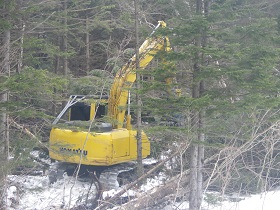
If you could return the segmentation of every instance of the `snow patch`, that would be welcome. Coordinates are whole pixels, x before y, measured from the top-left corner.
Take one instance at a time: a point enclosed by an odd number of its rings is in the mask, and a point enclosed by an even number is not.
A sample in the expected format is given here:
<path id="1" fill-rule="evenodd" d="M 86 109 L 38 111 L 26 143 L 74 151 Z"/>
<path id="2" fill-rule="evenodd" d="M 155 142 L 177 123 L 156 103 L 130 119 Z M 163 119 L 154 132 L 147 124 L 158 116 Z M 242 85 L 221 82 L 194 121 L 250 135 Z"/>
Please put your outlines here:
<path id="1" fill-rule="evenodd" d="M 7 195 L 10 201 L 13 200 L 18 200 L 18 204 L 15 208 L 11 202 L 6 202 L 9 210 L 15 209 L 20 210 L 44 210 L 55 209 L 63 207 L 68 207 L 70 208 L 82 204 L 84 204 L 86 199 L 90 199 L 96 194 L 96 190 L 94 185 L 90 187 L 90 183 L 84 182 L 77 180 L 73 177 L 67 177 L 62 180 L 59 180 L 50 186 L 47 176 L 21 176 L 8 176 L 8 180 L 10 185 Z M 87 196 L 89 192 L 89 198 Z"/>
<path id="2" fill-rule="evenodd" d="M 85 203 L 86 199 L 91 199 L 96 196 L 96 189 L 94 185 L 90 186 L 90 182 L 84 182 L 80 180 L 76 180 L 72 177 L 65 176 L 64 179 L 58 181 L 51 185 L 49 184 L 47 176 L 22 176 L 10 175 L 8 179 L 9 186 L 7 187 L 6 200 L 7 210 L 48 210 L 64 208 L 71 208 Z M 277 190 L 249 196 L 240 196 L 234 201 L 228 196 L 222 196 L 218 193 L 212 192 L 206 192 L 202 207 L 203 210 L 278 210 L 280 209 L 279 205 L 280 191 Z M 141 193 L 145 193 L 150 190 L 155 189 L 159 186 L 165 183 L 166 177 L 162 174 L 160 174 L 156 177 L 147 179 L 147 182 L 138 189 L 132 189 L 127 191 L 122 197 L 138 197 Z M 163 208 L 163 210 L 170 210 L 175 209 L 179 210 L 188 209 L 188 202 L 175 202 Z M 112 190 L 103 193 L 103 198 L 111 197 L 124 188 L 120 188 Z M 87 195 L 91 195 L 88 198 Z"/>

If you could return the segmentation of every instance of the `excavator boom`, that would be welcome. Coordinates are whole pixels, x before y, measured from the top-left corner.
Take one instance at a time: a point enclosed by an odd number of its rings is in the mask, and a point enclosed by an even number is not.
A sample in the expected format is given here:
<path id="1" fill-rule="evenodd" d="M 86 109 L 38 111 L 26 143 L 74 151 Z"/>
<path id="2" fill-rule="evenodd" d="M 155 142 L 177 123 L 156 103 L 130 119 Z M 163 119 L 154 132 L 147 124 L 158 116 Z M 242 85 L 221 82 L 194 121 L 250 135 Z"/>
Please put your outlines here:
<path id="1" fill-rule="evenodd" d="M 115 128 L 121 128 L 125 125 L 123 125 L 125 117 L 126 107 L 128 99 L 129 90 L 132 86 L 136 79 L 136 55 L 134 55 L 125 66 L 122 67 L 117 73 L 110 91 L 110 96 L 108 104 L 109 105 L 108 112 L 109 110 L 109 115 L 115 123 Z M 159 20 L 159 24 L 151 34 L 144 42 L 139 49 L 139 69 L 145 69 L 147 65 L 151 62 L 156 54 L 160 51 L 170 51 L 171 49 L 169 40 L 166 36 L 161 36 L 157 37 L 153 35 L 156 29 L 160 27 L 166 27 L 165 22 Z"/>

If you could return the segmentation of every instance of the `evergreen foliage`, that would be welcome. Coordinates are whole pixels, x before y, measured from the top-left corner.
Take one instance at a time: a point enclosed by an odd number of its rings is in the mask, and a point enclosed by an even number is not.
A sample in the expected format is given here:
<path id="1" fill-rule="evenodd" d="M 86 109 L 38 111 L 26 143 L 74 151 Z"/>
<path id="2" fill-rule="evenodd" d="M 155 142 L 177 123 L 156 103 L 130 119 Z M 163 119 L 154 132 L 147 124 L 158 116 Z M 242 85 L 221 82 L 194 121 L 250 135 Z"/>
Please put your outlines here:
<path id="1" fill-rule="evenodd" d="M 266 187 L 265 180 L 272 186 L 279 181 L 279 172 L 277 168 L 279 164 L 277 135 L 269 129 L 278 129 L 280 74 L 279 76 L 280 38 L 280 3 L 272 0 L 265 1 L 257 0 L 227 0 L 209 1 L 209 10 L 205 13 L 197 14 L 195 1 L 168 0 L 139 0 L 139 12 L 140 43 L 144 40 L 160 19 L 167 22 L 168 27 L 158 31 L 155 35 L 165 35 L 170 38 L 173 50 L 168 53 L 160 53 L 148 68 L 140 71 L 142 75 L 142 89 L 138 91 L 143 101 L 142 114 L 144 123 L 143 128 L 151 137 L 153 156 L 158 157 L 162 151 L 176 151 L 182 142 L 192 142 L 206 147 L 205 158 L 220 153 L 222 159 L 205 166 L 205 176 L 209 178 L 215 164 L 221 163 L 228 156 L 233 159 L 225 167 L 221 166 L 219 173 L 210 187 L 222 189 L 228 192 L 238 189 L 242 184 L 242 191 L 256 192 Z M 135 45 L 134 30 L 133 7 L 130 1 L 122 0 L 115 1 L 109 0 L 90 1 L 86 0 L 66 0 L 67 10 L 63 10 L 63 1 L 56 0 L 50 1 L 37 0 L 33 1 L 22 1 L 18 0 L 8 1 L 0 0 L 0 41 L 3 45 L 7 29 L 11 32 L 9 72 L 4 72 L 4 68 L 0 67 L 0 94 L 9 92 L 9 100 L 0 102 L 0 111 L 5 110 L 10 119 L 30 130 L 39 139 L 48 138 L 48 131 L 51 120 L 70 94 L 82 94 L 97 95 L 104 90 L 108 93 L 116 71 L 131 57 Z M 36 143 L 11 125 L 11 144 L 9 148 L 15 157 L 24 159 L 20 164 L 26 164 L 28 153 Z M 204 128 L 195 128 L 192 123 L 193 113 L 203 113 Z M 0 64 L 3 64 L 6 55 L 5 46 L 0 46 Z M 203 82 L 199 97 L 193 97 L 193 89 Z M 67 59 L 69 75 L 63 75 L 63 59 Z M 190 150 L 185 153 L 184 167 L 189 168 Z M 197 133 L 204 133 L 206 142 L 198 142 Z M 225 180 L 222 174 L 233 168 L 229 180 Z M 232 151 L 228 152 L 227 148 L 245 149 L 238 154 Z M 180 169 L 180 163 L 174 163 L 172 170 Z M 63 38 L 67 38 L 67 50 L 63 46 Z M 132 113 L 136 112 L 137 107 L 132 103 Z M 176 89 L 181 89 L 181 96 L 176 95 Z M 273 170 L 264 164 L 270 162 Z M 270 151 L 264 141 L 274 149 Z M 19 72 L 21 60 L 23 68 Z M 250 180 L 254 176 L 259 179 Z M 5 166 L 10 164 L 2 161 Z M 171 77 L 173 82 L 167 82 Z M 137 92 L 132 88 L 132 94 Z M 199 46 L 197 40 L 201 41 Z"/>
<path id="2" fill-rule="evenodd" d="M 6 89 L 10 92 L 11 96 L 11 100 L 9 103 L 9 113 L 16 117 L 33 116 L 34 118 L 38 113 L 40 117 L 44 116 L 47 112 L 48 103 L 52 101 L 55 96 L 53 91 L 54 87 L 58 92 L 64 90 L 67 85 L 67 80 L 58 76 L 53 75 L 53 74 L 46 70 L 35 69 L 31 67 L 26 67 L 22 73 L 14 75 L 8 78 L 5 82 L 1 84 L 1 89 Z M 23 115 L 19 114 L 22 113 Z"/>

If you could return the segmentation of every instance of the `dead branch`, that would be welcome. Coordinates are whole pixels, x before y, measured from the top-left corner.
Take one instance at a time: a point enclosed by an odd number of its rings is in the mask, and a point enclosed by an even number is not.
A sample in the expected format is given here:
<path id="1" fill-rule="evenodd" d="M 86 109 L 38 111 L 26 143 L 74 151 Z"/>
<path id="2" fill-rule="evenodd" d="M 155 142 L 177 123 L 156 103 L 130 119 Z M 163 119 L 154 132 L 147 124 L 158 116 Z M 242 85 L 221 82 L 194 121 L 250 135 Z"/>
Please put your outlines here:
<path id="1" fill-rule="evenodd" d="M 13 120 L 14 119 L 9 118 L 9 121 L 11 125 L 12 126 L 17 129 L 23 132 L 23 133 L 27 135 L 33 139 L 34 139 L 41 145 L 39 146 L 35 146 L 43 150 L 48 150 L 47 146 L 39 139 L 38 139 L 36 135 L 34 134 L 29 130 L 25 127 L 19 124 Z"/>
<path id="2" fill-rule="evenodd" d="M 12 119 L 10 117 L 9 121 L 13 127 L 14 127 L 20 130 L 26 134 L 27 135 L 34 139 L 38 140 L 38 139 L 33 133 L 23 126 L 19 124 Z"/>
<path id="3" fill-rule="evenodd" d="M 177 151 L 168 158 L 164 160 L 159 163 L 154 167 L 146 173 L 131 183 L 127 185 L 124 189 L 119 192 L 112 197 L 105 201 L 99 206 L 96 209 L 96 210 L 107 209 L 109 205 L 110 206 L 114 205 L 123 193 L 124 194 L 128 190 L 135 186 L 141 181 L 148 177 L 153 173 L 159 169 L 161 167 L 167 162 L 178 155 L 182 153 L 182 149 Z M 189 144 L 187 144 L 183 147 L 183 151 L 184 151 L 188 148 Z M 176 184 L 172 187 L 175 188 Z"/>
<path id="4" fill-rule="evenodd" d="M 188 189 L 189 175 L 189 170 L 185 170 L 185 171 L 173 177 L 165 183 L 165 185 L 157 187 L 152 189 L 146 193 L 135 199 L 130 201 L 127 203 L 121 206 L 121 209 L 131 209 L 138 210 L 149 209 L 147 208 L 153 209 L 154 206 L 159 206 L 160 204 L 164 204 L 164 203 L 176 200 L 176 195 L 187 196 L 188 192 L 187 187 Z M 204 163 L 206 164 L 214 160 L 218 157 L 218 154 L 216 154 L 206 159 Z M 205 187 L 209 182 L 211 183 L 212 181 L 205 180 L 204 185 Z M 173 157 L 179 154 L 179 152 L 176 152 Z M 109 199 L 108 202 L 110 201 Z"/>

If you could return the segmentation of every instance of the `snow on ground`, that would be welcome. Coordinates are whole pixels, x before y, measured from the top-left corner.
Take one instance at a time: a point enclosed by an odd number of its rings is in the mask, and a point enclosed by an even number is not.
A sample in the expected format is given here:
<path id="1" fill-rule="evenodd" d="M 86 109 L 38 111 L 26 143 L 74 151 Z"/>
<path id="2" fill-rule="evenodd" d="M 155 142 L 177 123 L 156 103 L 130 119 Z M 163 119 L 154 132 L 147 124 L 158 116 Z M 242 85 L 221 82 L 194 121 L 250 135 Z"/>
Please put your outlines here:
<path id="1" fill-rule="evenodd" d="M 96 192 L 95 186 L 90 186 L 90 182 L 83 182 L 67 176 L 51 185 L 49 184 L 47 176 L 24 176 L 9 176 L 8 178 L 9 186 L 7 192 L 7 198 L 8 210 L 40 210 L 65 209 L 85 203 L 89 190 L 91 195 L 88 199 L 94 197 Z M 276 191 L 271 191 L 260 194 L 243 197 L 242 196 L 228 197 L 226 196 L 222 197 L 217 193 L 211 192 L 207 192 L 204 199 L 202 210 L 280 210 L 280 190 Z M 129 190 L 122 196 L 136 196 L 153 188 L 164 183 L 166 178 L 161 174 L 154 178 L 147 179 L 147 183 L 143 185 L 137 191 L 133 190 Z M 188 202 L 181 202 L 167 206 L 162 210 L 171 210 L 173 209 L 184 210 L 188 209 Z M 118 190 L 111 190 L 103 193 L 103 197 L 105 198 L 113 195 L 118 192 L 121 188 Z M 233 199 L 240 201 L 235 203 Z"/>
<path id="2" fill-rule="evenodd" d="M 160 176 L 156 176 L 153 178 L 148 178 L 146 182 L 147 183 L 142 184 L 139 190 L 137 190 L 137 193 L 135 190 L 131 190 L 131 189 L 126 191 L 122 196 L 123 197 L 136 197 L 142 193 L 146 192 L 151 189 L 158 186 L 163 184 L 166 178 L 163 174 L 158 175 Z M 120 187 L 119 189 L 114 189 L 107 191 L 103 192 L 103 199 L 105 199 L 113 196 L 119 192 L 124 188 Z"/>
<path id="3" fill-rule="evenodd" d="M 239 200 L 235 202 L 231 200 L 232 196 L 231 198 L 225 196 L 224 198 L 220 197 L 217 193 L 207 192 L 208 196 L 209 194 L 213 194 L 215 195 L 211 198 L 214 199 L 209 203 L 204 200 L 202 206 L 202 210 L 279 210 L 280 208 L 280 192 L 279 190 L 277 191 L 271 191 L 245 197 L 240 196 L 240 197 L 233 198 Z M 184 210 L 188 209 L 189 205 L 188 202 L 179 202 L 181 203 L 176 203 L 172 205 L 167 206 L 162 210 L 169 210 L 173 209 L 180 210 Z M 215 197 L 218 200 L 214 201 Z M 217 201 L 221 199 L 222 201 Z"/>
<path id="4" fill-rule="evenodd" d="M 216 208 L 209 208 L 212 210 L 279 210 L 280 208 L 280 191 L 268 191 L 270 192 L 266 192 L 259 194 L 253 195 L 246 197 L 241 198 L 242 200 L 238 202 L 226 201 L 222 202 L 220 206 L 212 206 Z"/>
<path id="5" fill-rule="evenodd" d="M 25 176 L 23 175 L 19 176 L 13 175 L 9 175 L 8 180 L 9 186 L 7 192 L 7 200 L 8 210 L 48 210 L 62 208 L 72 207 L 80 205 L 85 203 L 86 198 L 90 188 L 90 181 L 84 182 L 76 180 L 72 177 L 65 176 L 63 180 L 59 180 L 53 184 L 49 185 L 49 181 L 47 176 Z M 153 188 L 163 183 L 165 179 L 164 175 L 160 175 L 152 179 L 151 178 L 147 179 L 147 183 L 142 185 L 138 193 L 133 190 L 129 190 L 121 196 L 126 197 L 134 197 Z M 103 198 L 111 197 L 123 188 L 109 190 L 103 193 Z M 89 199 L 95 196 L 96 192 L 96 188 L 93 184 L 92 186 Z M 69 199 L 71 201 L 69 204 Z"/>
<path id="6" fill-rule="evenodd" d="M 9 176 L 8 178 L 9 186 L 7 192 L 7 203 L 9 207 L 8 210 L 47 210 L 56 209 L 62 207 L 72 207 L 76 205 L 83 204 L 86 198 L 90 189 L 90 193 L 89 199 L 95 195 L 95 188 L 94 184 L 91 189 L 90 186 L 90 182 L 83 182 L 76 180 L 72 177 L 64 177 L 64 179 L 58 181 L 51 185 L 49 183 L 47 176 Z"/>

